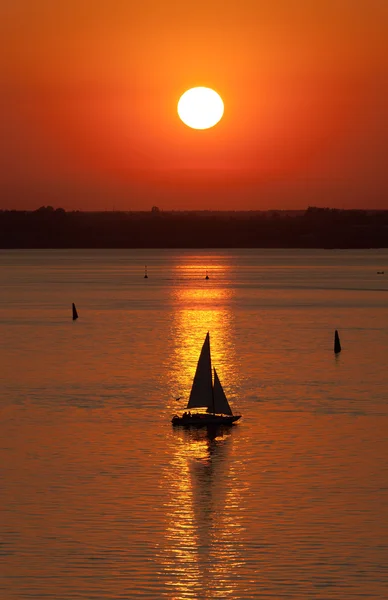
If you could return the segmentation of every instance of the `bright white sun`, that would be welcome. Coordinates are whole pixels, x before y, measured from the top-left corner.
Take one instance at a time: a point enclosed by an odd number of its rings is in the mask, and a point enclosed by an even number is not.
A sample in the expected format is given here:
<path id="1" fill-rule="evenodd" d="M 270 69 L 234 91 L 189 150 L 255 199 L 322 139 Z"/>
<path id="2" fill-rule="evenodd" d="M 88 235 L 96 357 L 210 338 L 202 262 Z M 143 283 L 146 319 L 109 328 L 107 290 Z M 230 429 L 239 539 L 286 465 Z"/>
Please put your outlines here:
<path id="1" fill-rule="evenodd" d="M 224 105 L 222 100 L 218 93 L 211 89 L 206 87 L 196 87 L 188 90 L 180 97 L 177 108 L 178 114 L 181 120 L 188 126 L 195 129 L 207 129 L 212 127 L 220 121 L 224 112 Z"/>

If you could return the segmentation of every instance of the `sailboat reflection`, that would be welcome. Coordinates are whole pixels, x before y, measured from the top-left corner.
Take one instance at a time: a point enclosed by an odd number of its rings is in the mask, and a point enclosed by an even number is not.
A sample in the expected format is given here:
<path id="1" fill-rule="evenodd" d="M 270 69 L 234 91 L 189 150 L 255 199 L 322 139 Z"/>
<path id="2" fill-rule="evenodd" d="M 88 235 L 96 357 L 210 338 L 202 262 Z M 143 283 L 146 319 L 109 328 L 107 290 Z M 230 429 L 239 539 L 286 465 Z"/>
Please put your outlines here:
<path id="1" fill-rule="evenodd" d="M 163 550 L 162 557 L 167 586 L 173 590 L 172 598 L 208 598 L 234 598 L 238 583 L 237 572 L 244 563 L 240 554 L 242 528 L 239 507 L 238 487 L 240 479 L 237 467 L 233 460 L 233 442 L 230 428 L 206 429 L 174 429 L 174 443 L 177 451 L 169 466 L 167 478 L 170 491 L 170 500 L 166 508 L 168 523 L 166 529 L 166 544 Z"/>

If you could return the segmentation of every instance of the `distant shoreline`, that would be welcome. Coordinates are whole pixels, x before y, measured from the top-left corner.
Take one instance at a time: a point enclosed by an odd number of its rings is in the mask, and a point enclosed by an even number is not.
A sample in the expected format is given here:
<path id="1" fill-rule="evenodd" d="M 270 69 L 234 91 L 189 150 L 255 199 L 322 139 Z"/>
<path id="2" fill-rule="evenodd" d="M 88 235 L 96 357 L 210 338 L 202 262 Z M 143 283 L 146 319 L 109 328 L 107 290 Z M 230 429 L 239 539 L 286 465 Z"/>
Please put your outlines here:
<path id="1" fill-rule="evenodd" d="M 55 209 L 49 206 L 30 211 L 0 210 L 0 249 L 201 249 L 250 248 L 349 249 L 388 248 L 388 210 L 350 210 L 310 207 L 306 210 L 234 211 L 162 211 L 155 207 L 150 211 L 134 212 L 96 212 L 66 211 L 60 208 Z"/>

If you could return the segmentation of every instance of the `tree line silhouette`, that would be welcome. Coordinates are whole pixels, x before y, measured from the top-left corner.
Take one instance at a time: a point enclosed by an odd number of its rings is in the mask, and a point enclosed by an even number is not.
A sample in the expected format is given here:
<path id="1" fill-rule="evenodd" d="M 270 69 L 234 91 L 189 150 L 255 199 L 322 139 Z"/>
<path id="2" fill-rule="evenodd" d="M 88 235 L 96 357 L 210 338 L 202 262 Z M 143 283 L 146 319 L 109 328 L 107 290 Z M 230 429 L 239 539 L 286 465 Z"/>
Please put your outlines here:
<path id="1" fill-rule="evenodd" d="M 66 211 L 61 208 L 45 206 L 33 211 L 0 210 L 0 247 L 4 249 L 57 248 L 300 248 L 388 248 L 388 210 L 349 210 L 311 207 L 303 211 L 163 211 L 155 207 L 146 212 L 98 212 Z"/>

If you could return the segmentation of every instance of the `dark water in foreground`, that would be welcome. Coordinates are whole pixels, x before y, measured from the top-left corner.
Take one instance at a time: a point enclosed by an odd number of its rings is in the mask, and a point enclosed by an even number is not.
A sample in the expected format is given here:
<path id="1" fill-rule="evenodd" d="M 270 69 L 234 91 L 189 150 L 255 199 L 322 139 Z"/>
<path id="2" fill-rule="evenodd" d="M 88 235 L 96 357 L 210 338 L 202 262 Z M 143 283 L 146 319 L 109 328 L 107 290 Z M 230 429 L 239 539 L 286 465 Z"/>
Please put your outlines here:
<path id="1" fill-rule="evenodd" d="M 2 251 L 0 278 L 1 375 L 0 424 L 1 496 L 0 595 L 1 599 L 67 599 L 94 600 L 150 598 L 185 599 L 388 599 L 388 408 L 388 251 L 102 251 Z M 206 331 L 210 329 L 213 360 L 233 408 L 244 413 L 240 424 L 215 436 L 171 429 L 170 416 L 185 404 L 174 401 L 180 395 L 187 399 L 198 356 Z M 333 353 L 334 328 L 339 329 L 343 350 L 337 358 Z M 71 303 L 75 301 L 80 317 L 75 323 L 71 319 Z M 149 280 L 143 280 L 144 264 L 148 265 Z M 203 280 L 208 267 L 210 281 Z"/>

